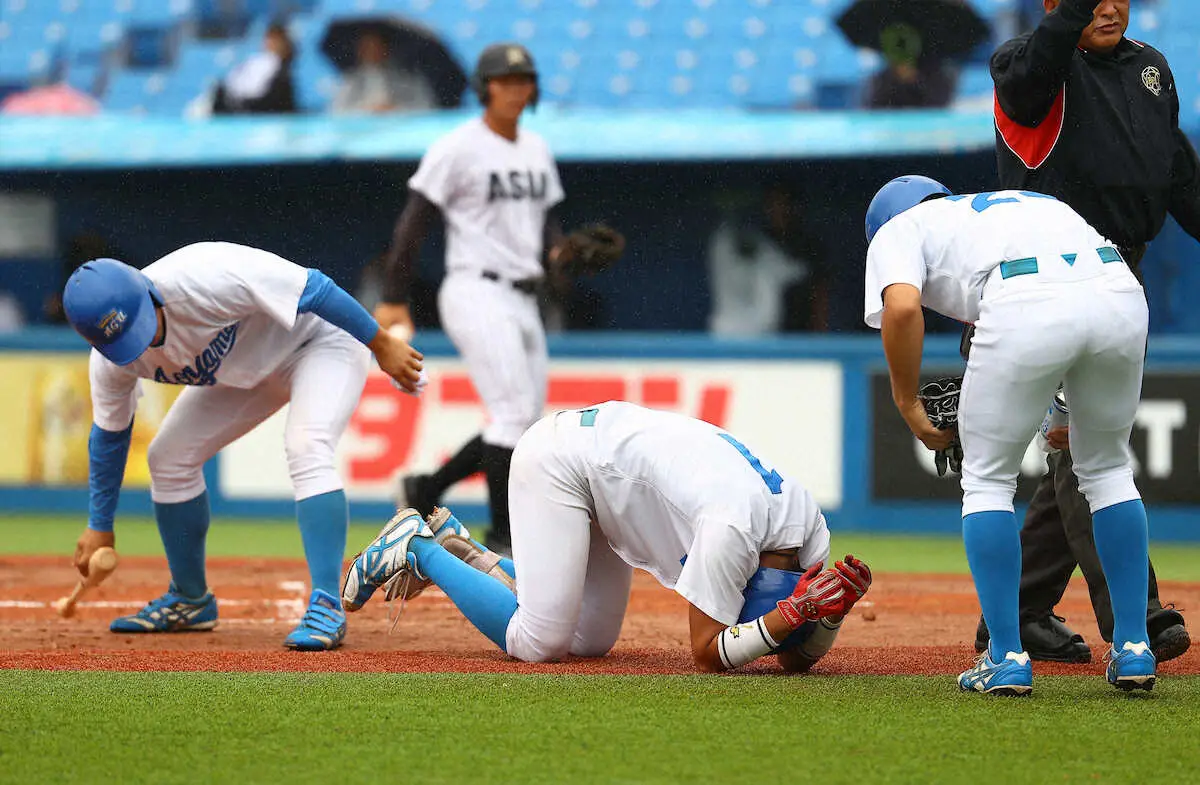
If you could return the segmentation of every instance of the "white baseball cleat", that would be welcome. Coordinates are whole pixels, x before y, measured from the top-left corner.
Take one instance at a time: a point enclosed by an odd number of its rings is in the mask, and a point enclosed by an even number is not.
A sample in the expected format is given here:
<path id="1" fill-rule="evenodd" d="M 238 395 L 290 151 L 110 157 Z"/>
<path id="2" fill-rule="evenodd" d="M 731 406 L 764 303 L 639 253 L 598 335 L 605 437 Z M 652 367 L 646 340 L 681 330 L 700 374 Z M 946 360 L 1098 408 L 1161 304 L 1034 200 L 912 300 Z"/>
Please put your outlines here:
<path id="1" fill-rule="evenodd" d="M 414 536 L 433 538 L 434 534 L 418 511 L 409 507 L 397 512 L 371 544 L 355 557 L 345 575 L 342 590 L 342 602 L 347 612 L 357 611 L 365 604 L 378 588 L 388 585 L 387 598 L 391 601 L 413 578 L 424 583 L 427 579 L 420 573 L 414 556 L 408 550 Z"/>

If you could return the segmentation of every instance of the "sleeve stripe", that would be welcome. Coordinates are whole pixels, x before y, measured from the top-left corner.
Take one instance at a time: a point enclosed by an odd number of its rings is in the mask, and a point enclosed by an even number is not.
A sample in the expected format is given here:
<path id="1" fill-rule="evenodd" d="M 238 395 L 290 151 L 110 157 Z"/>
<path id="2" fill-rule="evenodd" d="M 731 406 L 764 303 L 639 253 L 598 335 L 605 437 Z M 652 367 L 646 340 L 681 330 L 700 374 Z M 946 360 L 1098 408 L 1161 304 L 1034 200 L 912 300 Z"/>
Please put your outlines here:
<path id="1" fill-rule="evenodd" d="M 778 645 L 771 637 L 766 630 L 763 622 L 763 618 L 759 617 L 756 621 L 756 627 L 765 644 L 772 650 L 776 649 Z"/>
<path id="2" fill-rule="evenodd" d="M 726 649 L 725 638 L 727 629 L 722 631 L 718 638 L 718 647 L 719 655 L 725 668 L 729 669 L 733 667 L 730 663 Z"/>

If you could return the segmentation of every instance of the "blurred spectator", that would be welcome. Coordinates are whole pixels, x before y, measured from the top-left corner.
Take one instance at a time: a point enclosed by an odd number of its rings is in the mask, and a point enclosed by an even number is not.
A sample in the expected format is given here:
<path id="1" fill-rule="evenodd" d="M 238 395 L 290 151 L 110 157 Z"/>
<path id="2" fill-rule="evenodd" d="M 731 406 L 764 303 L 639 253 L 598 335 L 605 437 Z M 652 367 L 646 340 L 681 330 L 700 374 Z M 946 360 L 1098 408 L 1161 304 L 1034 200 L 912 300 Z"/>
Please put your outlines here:
<path id="1" fill-rule="evenodd" d="M 763 191 L 757 215 L 745 216 L 734 200 L 722 206 L 724 216 L 709 240 L 708 263 L 712 302 L 708 326 L 714 334 L 728 336 L 752 336 L 770 334 L 786 329 L 825 330 L 825 289 L 815 244 L 804 230 L 796 201 L 785 187 L 775 184 Z"/>
<path id="2" fill-rule="evenodd" d="M 358 64 L 345 73 L 333 103 L 334 113 L 378 113 L 425 110 L 437 107 L 437 99 L 427 79 L 421 74 L 398 67 L 391 59 L 385 39 L 378 33 L 367 31 L 360 36 L 357 47 Z"/>
<path id="3" fill-rule="evenodd" d="M 213 100 L 213 114 L 272 113 L 295 113 L 297 109 L 291 68 L 295 53 L 294 45 L 285 27 L 277 23 L 269 26 L 263 38 L 264 49 L 233 68 L 217 87 Z"/>
<path id="4" fill-rule="evenodd" d="M 8 95 L 0 106 L 0 111 L 7 114 L 20 115 L 65 115 L 82 116 L 98 114 L 101 105 L 90 95 L 74 88 L 64 82 L 52 84 L 34 87 Z"/>
<path id="5" fill-rule="evenodd" d="M 881 50 L 888 66 L 873 77 L 868 84 L 865 104 L 868 108 L 889 109 L 924 107 L 945 107 L 952 101 L 957 81 L 957 69 L 947 61 L 924 56 L 922 39 L 919 32 L 909 24 L 897 23 L 886 27 L 880 34 Z"/>

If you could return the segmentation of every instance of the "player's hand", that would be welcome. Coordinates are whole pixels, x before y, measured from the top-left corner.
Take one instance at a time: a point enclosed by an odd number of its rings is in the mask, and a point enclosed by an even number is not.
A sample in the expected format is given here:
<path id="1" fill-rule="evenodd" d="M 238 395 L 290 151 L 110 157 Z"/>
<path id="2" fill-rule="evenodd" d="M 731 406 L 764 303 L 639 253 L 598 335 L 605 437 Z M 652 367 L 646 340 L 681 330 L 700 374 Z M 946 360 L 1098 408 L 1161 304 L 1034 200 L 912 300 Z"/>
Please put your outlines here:
<path id="1" fill-rule="evenodd" d="M 375 308 L 373 316 L 384 330 L 389 330 L 394 327 L 399 326 L 405 329 L 409 338 L 415 333 L 415 327 L 408 304 L 379 302 Z"/>
<path id="2" fill-rule="evenodd" d="M 375 356 L 381 370 L 392 378 L 403 391 L 417 394 L 423 367 L 423 355 L 405 341 L 386 329 L 381 329 L 368 346 Z"/>
<path id="3" fill-rule="evenodd" d="M 787 624 L 793 631 L 806 623 L 833 616 L 841 616 L 845 614 L 846 590 L 838 573 L 833 569 L 822 569 L 823 565 L 817 564 L 804 573 L 792 594 L 788 597 L 778 602 L 776 607 Z"/>
<path id="4" fill-rule="evenodd" d="M 957 440 L 957 429 L 940 430 L 934 427 L 929 418 L 922 403 L 919 399 L 914 399 L 908 404 L 900 408 L 900 412 L 914 436 L 924 444 L 927 448 L 936 452 L 950 447 Z"/>
<path id="5" fill-rule="evenodd" d="M 76 568 L 82 576 L 86 578 L 88 574 L 89 562 L 95 551 L 102 547 L 115 547 L 115 534 L 111 532 L 103 532 L 85 528 L 84 532 L 78 539 L 73 560 Z"/>
<path id="6" fill-rule="evenodd" d="M 1046 438 L 1050 446 L 1055 450 L 1064 450 L 1069 448 L 1069 427 L 1063 426 L 1051 429 L 1046 433 Z"/>
<path id="7" fill-rule="evenodd" d="M 844 610 L 848 612 L 854 604 L 865 595 L 872 582 L 872 575 L 870 569 L 865 563 L 853 556 L 848 554 L 844 560 L 835 562 L 834 570 L 840 579 L 846 594 Z"/>

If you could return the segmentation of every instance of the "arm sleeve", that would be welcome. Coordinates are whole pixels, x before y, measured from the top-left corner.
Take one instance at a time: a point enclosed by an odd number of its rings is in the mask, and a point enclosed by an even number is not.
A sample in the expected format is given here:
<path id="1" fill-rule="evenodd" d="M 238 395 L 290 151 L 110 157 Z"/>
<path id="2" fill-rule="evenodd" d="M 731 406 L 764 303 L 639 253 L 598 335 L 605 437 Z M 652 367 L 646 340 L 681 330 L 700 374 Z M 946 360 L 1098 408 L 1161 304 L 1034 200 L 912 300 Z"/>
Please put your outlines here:
<path id="1" fill-rule="evenodd" d="M 313 313 L 331 324 L 345 331 L 365 345 L 370 343 L 379 332 L 379 325 L 362 305 L 321 271 L 309 268 L 307 283 L 298 303 L 297 313 Z"/>
<path id="2" fill-rule="evenodd" d="M 1045 118 L 1068 76 L 1072 59 L 1082 33 L 1092 21 L 1096 0 L 1063 0 L 1058 8 L 1044 16 L 1032 35 L 1011 40 L 997 49 L 991 60 L 991 70 L 999 106 L 1010 119 L 1022 125 L 1035 127 Z"/>
<path id="3" fill-rule="evenodd" d="M 710 519 L 701 521 L 694 541 L 675 587 L 676 592 L 705 614 L 726 626 L 736 625 L 744 602 L 743 592 L 750 578 L 758 568 L 759 554 L 748 533 L 724 521 Z"/>
<path id="4" fill-rule="evenodd" d="M 93 424 L 88 441 L 89 465 L 89 505 L 88 528 L 96 531 L 113 532 L 116 508 L 130 445 L 133 425 L 131 421 L 128 426 L 119 431 L 109 431 Z"/>
<path id="5" fill-rule="evenodd" d="M 901 216 L 894 219 L 883 226 L 876 235 L 868 250 L 865 277 L 864 321 L 870 327 L 879 329 L 882 323 L 883 303 L 883 292 L 889 286 L 899 283 L 909 284 L 923 292 L 926 275 L 926 267 L 921 252 L 921 238 L 915 225 Z"/>
<path id="6" fill-rule="evenodd" d="M 427 198 L 418 191 L 411 190 L 404 208 L 396 222 L 391 245 L 386 253 L 383 265 L 383 301 L 390 303 L 408 303 L 411 283 L 421 247 L 428 231 L 429 226 L 439 209 Z"/>
<path id="7" fill-rule="evenodd" d="M 1173 134 L 1175 141 L 1175 148 L 1172 167 L 1172 180 L 1169 207 L 1169 211 L 1181 226 L 1191 237 L 1200 240 L 1200 161 L 1193 146 L 1178 124 L 1179 105 L 1173 77 L 1169 81 L 1171 89 Z"/>

